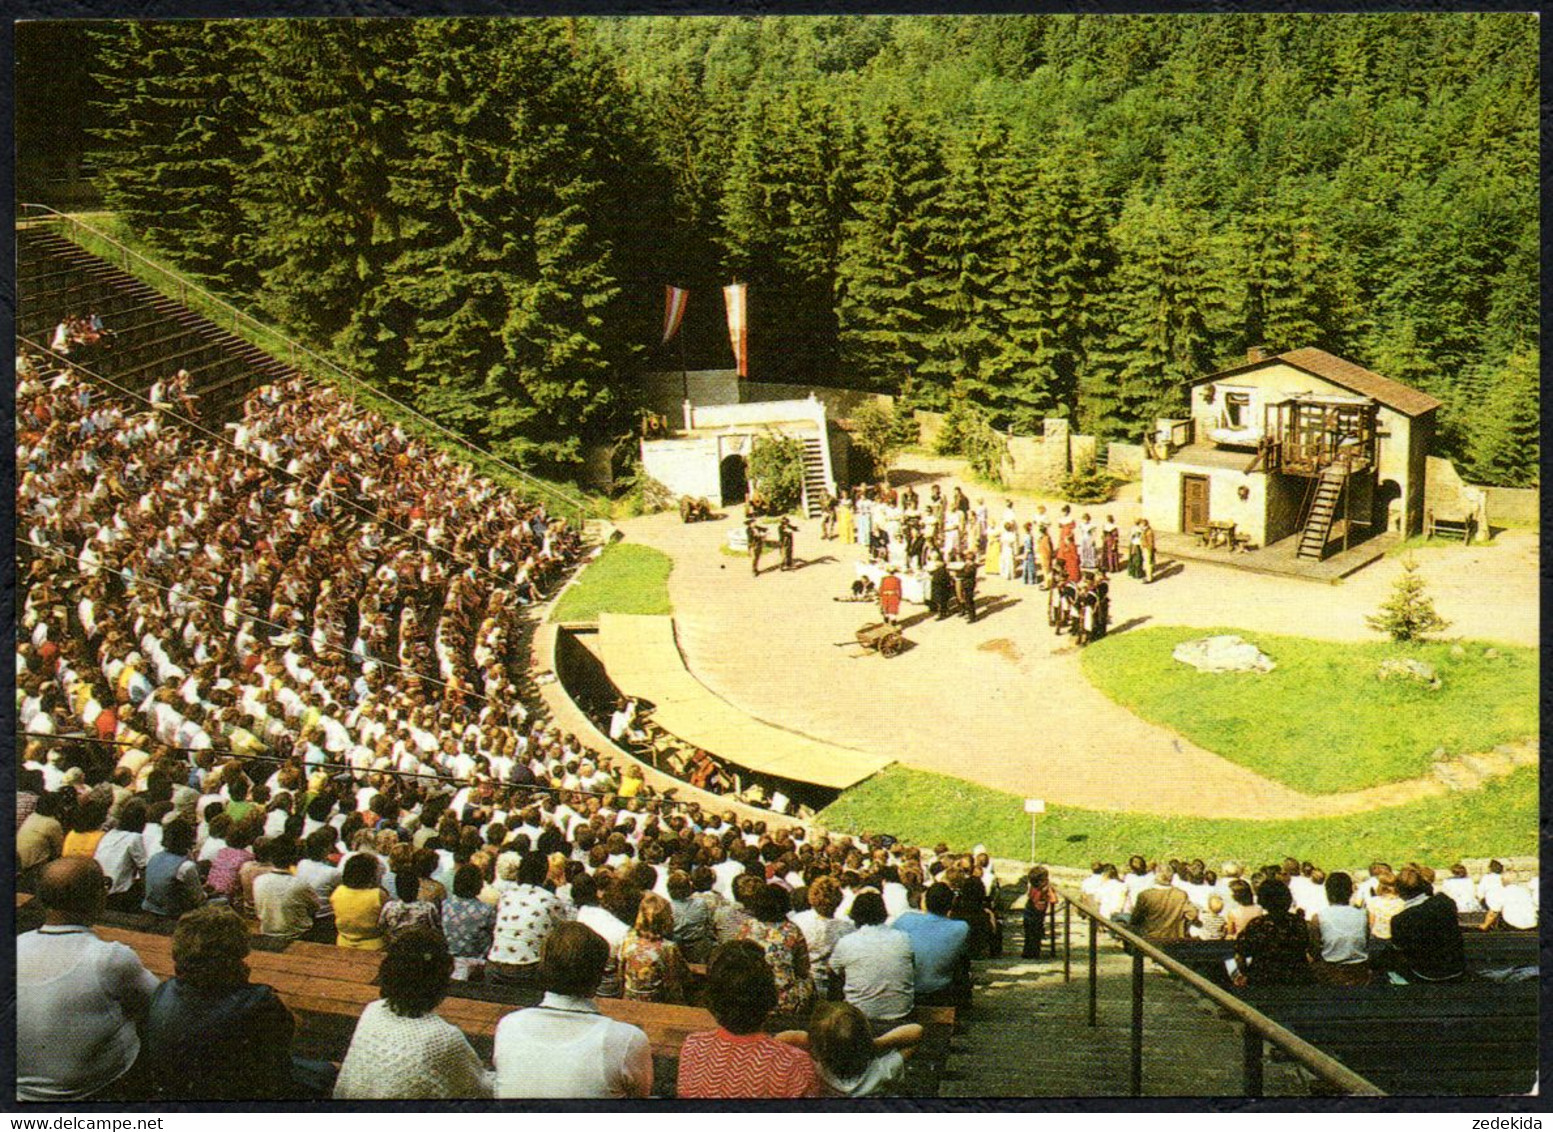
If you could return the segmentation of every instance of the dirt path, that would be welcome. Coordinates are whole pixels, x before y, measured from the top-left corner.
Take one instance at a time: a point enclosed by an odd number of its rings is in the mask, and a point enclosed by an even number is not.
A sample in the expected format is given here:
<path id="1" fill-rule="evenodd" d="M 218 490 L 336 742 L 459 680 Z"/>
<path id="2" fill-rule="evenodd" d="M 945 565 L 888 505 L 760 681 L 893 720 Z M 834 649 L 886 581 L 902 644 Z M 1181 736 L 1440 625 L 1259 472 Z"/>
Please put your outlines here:
<path id="1" fill-rule="evenodd" d="M 818 540 L 818 522 L 801 521 L 797 537 L 798 570 L 782 574 L 768 555 L 768 571 L 753 579 L 746 560 L 719 551 L 740 516 L 736 509 L 720 521 L 685 525 L 672 513 L 622 522 L 627 537 L 661 549 L 676 561 L 669 585 L 682 652 L 692 672 L 718 694 L 752 715 L 839 745 L 886 754 L 912 767 L 953 775 L 1006 791 L 1082 807 L 1197 816 L 1280 818 L 1336 814 L 1407 802 L 1448 788 L 1435 777 L 1344 795 L 1308 796 L 1228 761 L 1130 713 L 1100 694 L 1082 675 L 1075 650 L 1046 626 L 1044 593 L 996 578 L 981 583 L 981 601 L 990 611 L 973 625 L 960 619 L 932 622 L 918 606 L 905 606 L 911 647 L 894 659 L 862 654 L 850 643 L 858 626 L 877 617 L 872 607 L 833 601 L 850 587 L 860 550 Z M 1373 639 L 1362 618 L 1378 604 L 1399 566 L 1383 561 L 1341 587 L 1275 579 L 1196 562 L 1150 587 L 1120 578 L 1113 590 L 1113 621 L 1118 624 L 1219 625 L 1339 639 Z M 1419 554 L 1442 611 L 1463 634 L 1534 645 L 1537 616 L 1535 538 L 1523 547 L 1502 541 L 1481 551 L 1430 551 Z M 1495 570 L 1479 569 L 1474 592 L 1501 598 L 1481 611 L 1444 582 L 1462 570 L 1462 556 L 1492 555 Z M 923 456 L 909 464 L 920 480 L 953 470 Z M 1135 504 L 1119 503 L 1092 510 L 1129 525 Z M 969 484 L 969 494 L 1001 510 L 1001 500 Z M 1035 504 L 1016 497 L 1016 511 L 1026 515 Z M 1445 570 L 1434 565 L 1440 555 L 1455 555 Z"/>

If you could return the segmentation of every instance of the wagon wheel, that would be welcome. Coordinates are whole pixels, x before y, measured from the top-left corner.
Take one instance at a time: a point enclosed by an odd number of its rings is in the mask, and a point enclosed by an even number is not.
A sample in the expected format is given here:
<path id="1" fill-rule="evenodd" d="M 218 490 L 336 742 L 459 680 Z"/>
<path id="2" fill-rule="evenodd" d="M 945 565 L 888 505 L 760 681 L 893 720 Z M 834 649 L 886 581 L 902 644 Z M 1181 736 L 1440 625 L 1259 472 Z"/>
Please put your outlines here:
<path id="1" fill-rule="evenodd" d="M 903 645 L 903 638 L 898 634 L 893 634 L 880 639 L 879 648 L 881 655 L 888 658 L 896 655 L 900 652 Z"/>

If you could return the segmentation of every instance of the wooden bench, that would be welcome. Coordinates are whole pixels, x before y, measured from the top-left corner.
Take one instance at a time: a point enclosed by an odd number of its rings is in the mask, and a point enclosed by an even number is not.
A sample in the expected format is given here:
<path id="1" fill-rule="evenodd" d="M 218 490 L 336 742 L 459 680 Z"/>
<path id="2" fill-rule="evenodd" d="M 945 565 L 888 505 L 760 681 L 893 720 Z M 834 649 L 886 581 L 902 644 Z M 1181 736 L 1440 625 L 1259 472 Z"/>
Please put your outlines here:
<path id="1" fill-rule="evenodd" d="M 298 1013 L 358 1017 L 365 1006 L 381 996 L 372 982 L 380 954 L 299 942 L 280 952 L 251 951 L 247 959 L 256 981 L 273 986 L 285 1003 Z M 642 1028 L 657 1056 L 676 1058 L 687 1033 L 717 1028 L 709 1011 L 695 1007 L 645 1003 L 618 999 L 598 999 L 599 1008 L 605 1015 Z M 437 1010 L 441 1016 L 464 1031 L 487 1054 L 498 1021 L 516 1008 L 513 1003 L 485 1001 L 449 996 Z M 95 929 L 99 937 L 132 946 L 147 968 L 162 979 L 174 975 L 171 937 L 101 926 Z"/>

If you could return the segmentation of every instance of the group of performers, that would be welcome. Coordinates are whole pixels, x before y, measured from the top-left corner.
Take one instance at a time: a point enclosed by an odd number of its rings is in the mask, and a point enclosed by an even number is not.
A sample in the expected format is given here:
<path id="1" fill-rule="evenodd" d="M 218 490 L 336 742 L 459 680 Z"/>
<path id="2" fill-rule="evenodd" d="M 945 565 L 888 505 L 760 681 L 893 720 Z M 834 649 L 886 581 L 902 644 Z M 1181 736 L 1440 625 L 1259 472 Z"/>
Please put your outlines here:
<path id="1" fill-rule="evenodd" d="M 1048 590 L 1048 620 L 1056 634 L 1071 633 L 1075 644 L 1082 646 L 1106 636 L 1109 622 L 1109 581 L 1104 571 L 1093 571 L 1085 574 L 1077 581 L 1065 579 Z"/>

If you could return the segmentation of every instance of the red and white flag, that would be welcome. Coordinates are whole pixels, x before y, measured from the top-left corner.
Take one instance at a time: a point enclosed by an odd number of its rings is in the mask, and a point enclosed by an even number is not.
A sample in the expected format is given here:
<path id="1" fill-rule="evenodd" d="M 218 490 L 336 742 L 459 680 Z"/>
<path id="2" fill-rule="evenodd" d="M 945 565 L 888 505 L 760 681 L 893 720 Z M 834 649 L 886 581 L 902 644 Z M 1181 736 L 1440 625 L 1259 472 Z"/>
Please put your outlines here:
<path id="1" fill-rule="evenodd" d="M 688 298 L 688 291 L 671 285 L 665 286 L 666 297 L 662 344 L 667 344 L 679 330 L 684 314 Z"/>
<path id="2" fill-rule="evenodd" d="M 748 377 L 746 302 L 746 284 L 738 283 L 723 287 L 731 343 L 736 362 L 737 372 L 740 377 Z"/>

